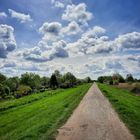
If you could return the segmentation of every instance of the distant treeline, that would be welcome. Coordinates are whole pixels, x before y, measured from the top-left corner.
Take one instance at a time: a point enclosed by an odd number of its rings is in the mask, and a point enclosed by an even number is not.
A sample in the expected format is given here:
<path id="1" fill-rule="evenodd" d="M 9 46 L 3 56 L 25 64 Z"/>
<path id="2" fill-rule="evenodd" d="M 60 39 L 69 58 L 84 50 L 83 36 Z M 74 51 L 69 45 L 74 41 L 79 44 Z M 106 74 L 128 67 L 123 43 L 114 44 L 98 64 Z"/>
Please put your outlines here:
<path id="1" fill-rule="evenodd" d="M 89 77 L 84 78 L 86 79 L 79 79 L 75 77 L 72 73 L 68 72 L 62 75 L 58 70 L 54 70 L 56 71 L 50 76 L 52 77 L 41 77 L 37 74 L 33 73 L 26 73 L 21 75 L 21 77 L 11 77 L 9 78 L 4 75 L 0 73 L 0 99 L 11 98 L 18 98 L 27 95 L 40 92 L 43 92 L 49 89 L 64 88 L 68 88 L 85 83 L 89 83 L 92 82 L 91 78 Z"/>
<path id="2" fill-rule="evenodd" d="M 117 73 L 116 73 L 111 76 L 102 76 L 98 77 L 97 81 L 101 83 L 107 83 L 111 85 L 116 85 L 120 83 L 131 82 L 140 82 L 140 79 L 134 79 L 132 75 L 133 74 L 127 74 L 125 79 L 121 74 Z"/>

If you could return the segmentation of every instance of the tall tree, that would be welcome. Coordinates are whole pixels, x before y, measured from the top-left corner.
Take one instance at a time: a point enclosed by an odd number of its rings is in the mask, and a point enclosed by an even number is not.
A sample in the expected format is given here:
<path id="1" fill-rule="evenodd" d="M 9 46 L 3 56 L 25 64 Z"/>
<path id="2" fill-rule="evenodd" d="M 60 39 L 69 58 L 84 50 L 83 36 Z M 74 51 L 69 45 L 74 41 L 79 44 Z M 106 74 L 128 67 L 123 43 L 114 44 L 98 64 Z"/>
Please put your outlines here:
<path id="1" fill-rule="evenodd" d="M 29 86 L 33 89 L 36 89 L 40 87 L 41 83 L 40 76 L 36 74 L 32 73 L 24 73 L 26 74 L 22 74 L 21 77 L 21 84 Z"/>
<path id="2" fill-rule="evenodd" d="M 67 84 L 68 87 L 74 87 L 72 86 L 76 85 L 76 78 L 72 73 L 68 72 L 67 73 L 63 75 L 63 81 L 66 85 Z"/>
<path id="3" fill-rule="evenodd" d="M 6 80 L 6 76 L 0 73 L 0 83 L 4 82 Z"/>
<path id="4" fill-rule="evenodd" d="M 126 79 L 127 82 L 133 82 L 134 80 L 133 76 L 131 75 L 133 74 L 127 74 Z"/>
<path id="5" fill-rule="evenodd" d="M 58 82 L 55 74 L 52 74 L 51 78 L 50 79 L 50 87 L 53 88 L 57 88 L 58 86 Z"/>

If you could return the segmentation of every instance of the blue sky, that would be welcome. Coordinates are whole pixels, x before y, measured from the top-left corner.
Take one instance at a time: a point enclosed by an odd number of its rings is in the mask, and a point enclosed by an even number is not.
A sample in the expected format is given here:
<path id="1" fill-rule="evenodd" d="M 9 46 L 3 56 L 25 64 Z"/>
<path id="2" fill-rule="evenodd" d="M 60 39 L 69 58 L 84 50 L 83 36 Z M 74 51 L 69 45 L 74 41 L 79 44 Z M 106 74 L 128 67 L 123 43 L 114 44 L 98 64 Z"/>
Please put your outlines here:
<path id="1" fill-rule="evenodd" d="M 1 72 L 9 76 L 19 75 L 27 71 L 49 76 L 55 69 L 62 71 L 62 73 L 69 71 L 74 73 L 77 77 L 83 77 L 90 76 L 95 79 L 100 75 L 109 75 L 115 72 L 118 72 L 125 76 L 128 73 L 132 73 L 135 77 L 140 78 L 140 21 L 140 0 L 119 0 L 115 1 L 109 0 L 57 0 L 42 0 L 38 1 L 30 0 L 16 0 L 12 1 L 8 0 L 0 0 L 0 39 L 2 43 L 0 45 L 0 72 Z M 6 39 L 4 35 L 8 35 Z"/>

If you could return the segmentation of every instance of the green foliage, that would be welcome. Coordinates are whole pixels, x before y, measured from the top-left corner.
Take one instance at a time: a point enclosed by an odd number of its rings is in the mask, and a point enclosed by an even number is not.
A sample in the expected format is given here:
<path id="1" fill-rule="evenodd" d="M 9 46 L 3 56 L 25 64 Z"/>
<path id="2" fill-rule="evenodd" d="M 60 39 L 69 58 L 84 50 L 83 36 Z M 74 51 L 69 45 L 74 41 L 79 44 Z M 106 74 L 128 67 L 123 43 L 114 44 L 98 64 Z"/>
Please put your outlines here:
<path id="1" fill-rule="evenodd" d="M 4 82 L 6 80 L 6 76 L 0 73 L 0 83 Z"/>
<path id="2" fill-rule="evenodd" d="M 20 82 L 18 77 L 11 77 L 13 78 L 9 78 L 5 80 L 4 84 L 8 86 L 10 88 L 10 92 L 12 92 L 16 91 L 19 85 L 19 81 Z"/>
<path id="3" fill-rule="evenodd" d="M 22 74 L 21 77 L 21 84 L 29 86 L 33 89 L 36 89 L 40 87 L 41 83 L 40 76 L 36 74 L 32 73 L 24 73 L 26 74 Z"/>
<path id="4" fill-rule="evenodd" d="M 92 81 L 90 77 L 87 77 L 83 80 L 85 80 L 85 83 L 91 83 Z"/>
<path id="5" fill-rule="evenodd" d="M 5 97 L 10 95 L 10 90 L 8 86 L 1 84 L 0 85 L 0 98 L 7 98 Z"/>
<path id="6" fill-rule="evenodd" d="M 0 74 L 0 83 L 2 84 L 1 87 L 1 93 L 0 98 L 5 98 L 5 96 L 9 96 L 9 94 L 13 96 L 11 97 L 17 97 L 17 98 L 22 96 L 27 95 L 31 93 L 39 92 L 43 92 L 49 89 L 50 88 L 55 89 L 60 87 L 63 88 L 68 88 L 81 84 L 86 83 L 90 83 L 91 81 L 90 77 L 88 77 L 84 79 L 77 79 L 72 73 L 68 72 L 67 73 L 63 75 L 57 70 L 55 70 L 51 77 L 52 78 L 45 77 L 41 77 L 37 74 L 33 73 L 26 73 L 22 74 L 20 78 L 16 77 L 7 78 L 2 74 Z M 31 92 L 30 90 L 29 88 L 31 88 Z"/>
<path id="7" fill-rule="evenodd" d="M 68 72 L 67 73 L 63 75 L 62 79 L 63 83 L 63 86 L 68 87 L 74 87 L 72 86 L 76 85 L 76 78 L 72 73 Z"/>
<path id="8" fill-rule="evenodd" d="M 123 77 L 124 76 L 122 76 L 118 73 L 116 73 L 111 76 L 102 76 L 98 77 L 98 82 L 103 83 L 107 83 L 111 85 L 113 84 L 116 85 L 119 83 L 124 83 L 125 81 Z M 113 82 L 113 83 L 112 84 L 112 82 Z"/>
<path id="9" fill-rule="evenodd" d="M 58 70 L 56 70 L 55 69 L 54 74 L 56 77 L 58 84 L 59 88 L 61 86 L 62 82 L 62 76 Z"/>
<path id="10" fill-rule="evenodd" d="M 51 78 L 50 79 L 50 87 L 53 88 L 57 88 L 58 86 L 58 82 L 56 77 L 55 74 L 52 74 Z"/>
<path id="11" fill-rule="evenodd" d="M 131 75 L 133 74 L 127 74 L 126 79 L 127 82 L 133 82 L 134 80 L 133 76 Z"/>
<path id="12" fill-rule="evenodd" d="M 98 82 L 103 83 L 104 82 L 104 78 L 105 77 L 101 76 L 99 77 L 98 78 Z"/>
<path id="13" fill-rule="evenodd" d="M 22 85 L 20 85 L 17 90 L 16 92 L 16 96 L 17 98 L 23 96 L 23 95 L 27 95 L 31 93 L 32 89 L 31 90 L 30 86 Z"/>
<path id="14" fill-rule="evenodd" d="M 116 74 L 113 74 L 112 78 L 115 83 L 124 83 L 125 81 L 123 77 L 124 76 L 122 76 L 118 73 L 114 73 Z"/>
<path id="15" fill-rule="evenodd" d="M 41 85 L 46 87 L 50 87 L 49 86 L 50 79 L 49 78 L 44 76 L 44 77 L 41 78 Z"/>
<path id="16" fill-rule="evenodd" d="M 69 118 L 73 111 L 79 103 L 91 85 L 92 84 L 86 84 L 78 86 L 77 87 L 64 90 L 64 89 L 60 91 L 60 89 L 48 91 L 45 92 L 40 94 L 31 94 L 33 95 L 23 97 L 23 98 L 6 101 L 0 103 L 0 107 L 5 108 L 7 109 L 3 110 L 0 110 L 0 139 L 3 140 L 20 140 L 27 139 L 36 140 L 40 139 L 51 140 L 55 139 L 56 134 L 59 127 Z M 10 104 L 9 108 L 8 104 Z"/>
<path id="17" fill-rule="evenodd" d="M 99 84 L 98 83 L 99 87 L 104 94 L 110 101 L 120 116 L 120 117 L 126 124 L 131 131 L 136 137 L 138 139 L 140 139 L 140 97 L 135 95 L 127 90 L 115 88 L 115 87 L 103 84 Z"/>

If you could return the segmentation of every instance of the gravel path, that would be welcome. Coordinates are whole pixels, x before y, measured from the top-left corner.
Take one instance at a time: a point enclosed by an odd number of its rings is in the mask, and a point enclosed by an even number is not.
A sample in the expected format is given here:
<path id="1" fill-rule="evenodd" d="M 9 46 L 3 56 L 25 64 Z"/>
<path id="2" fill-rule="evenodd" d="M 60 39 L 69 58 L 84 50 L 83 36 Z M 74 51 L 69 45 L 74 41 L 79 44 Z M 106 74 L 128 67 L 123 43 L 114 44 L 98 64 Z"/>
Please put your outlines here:
<path id="1" fill-rule="evenodd" d="M 84 97 L 83 99 L 72 115 L 68 120 L 65 125 L 58 130 L 59 132 L 58 136 L 57 136 L 56 140 L 134 140 L 134 138 L 124 124 L 119 118 L 117 114 L 112 107 L 108 100 L 103 95 L 95 83 L 92 86 Z"/>

